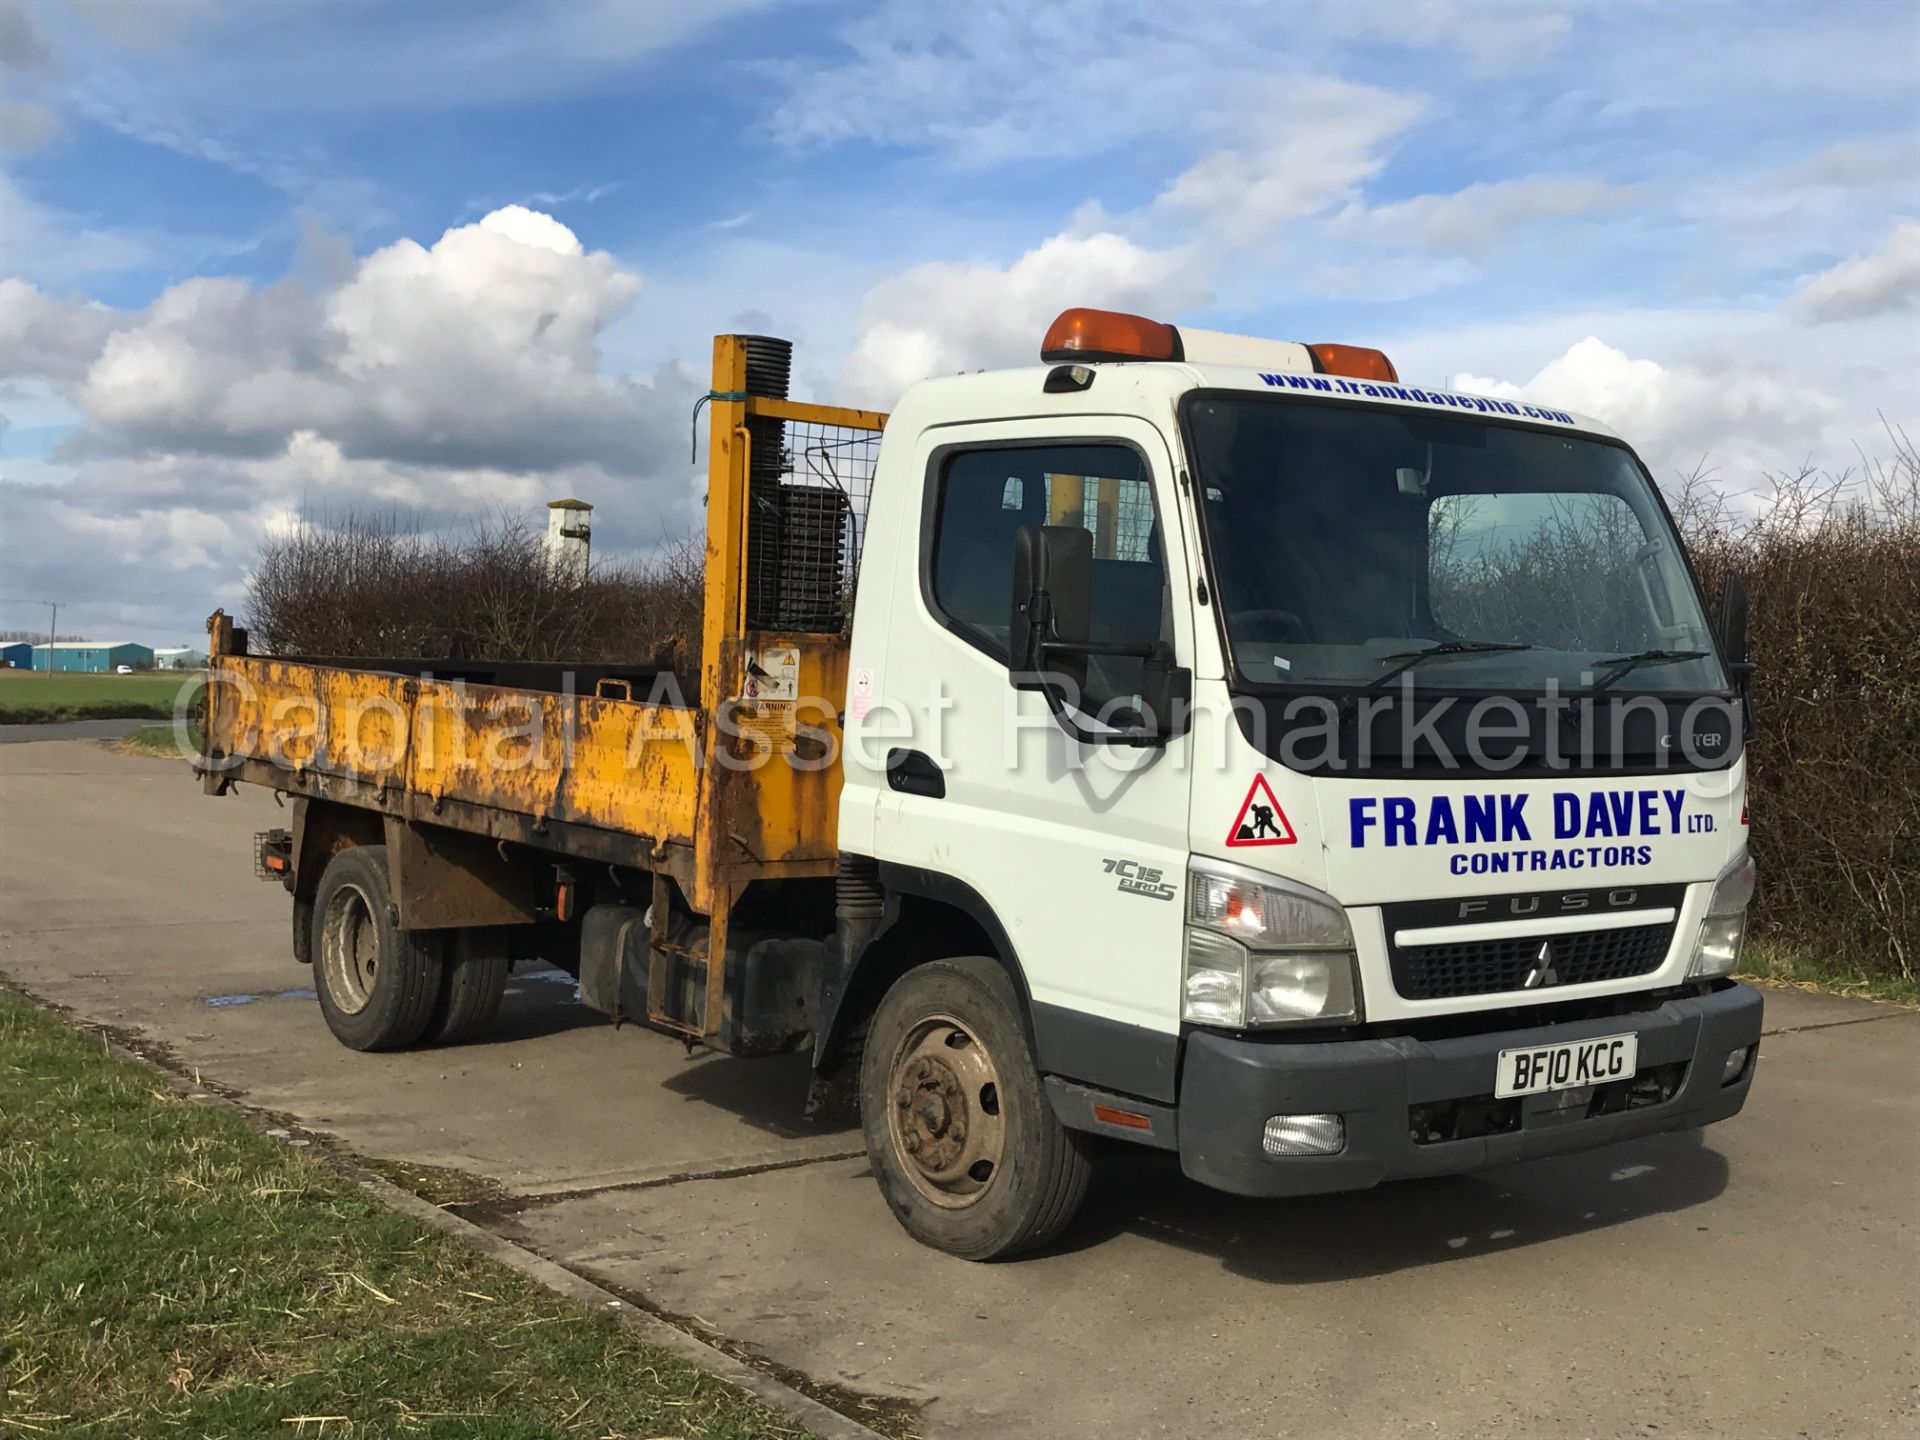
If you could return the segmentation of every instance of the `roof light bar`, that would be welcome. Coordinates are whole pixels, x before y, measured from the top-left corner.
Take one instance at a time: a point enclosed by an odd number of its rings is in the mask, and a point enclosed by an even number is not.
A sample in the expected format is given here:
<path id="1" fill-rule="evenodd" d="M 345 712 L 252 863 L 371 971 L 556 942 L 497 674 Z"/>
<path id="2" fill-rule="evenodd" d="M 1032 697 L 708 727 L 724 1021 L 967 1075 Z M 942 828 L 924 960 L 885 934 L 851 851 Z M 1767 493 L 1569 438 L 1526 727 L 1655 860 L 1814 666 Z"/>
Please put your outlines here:
<path id="1" fill-rule="evenodd" d="M 1386 355 L 1377 349 L 1334 343 L 1308 345 L 1201 330 L 1181 331 L 1174 326 L 1125 312 L 1076 307 L 1063 311 L 1046 331 L 1040 357 L 1047 363 L 1138 360 L 1181 361 L 1324 373 L 1377 381 L 1398 381 L 1397 371 Z"/>

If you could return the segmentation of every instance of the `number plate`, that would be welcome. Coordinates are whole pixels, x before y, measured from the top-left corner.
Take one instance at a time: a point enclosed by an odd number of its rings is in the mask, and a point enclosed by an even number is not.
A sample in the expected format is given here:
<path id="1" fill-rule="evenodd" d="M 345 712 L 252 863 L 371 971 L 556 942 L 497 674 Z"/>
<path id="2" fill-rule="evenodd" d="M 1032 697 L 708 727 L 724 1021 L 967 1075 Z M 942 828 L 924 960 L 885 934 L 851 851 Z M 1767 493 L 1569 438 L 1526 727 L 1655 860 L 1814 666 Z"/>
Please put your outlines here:
<path id="1" fill-rule="evenodd" d="M 1627 1034 L 1531 1048 L 1503 1050 L 1499 1053 L 1495 1097 L 1506 1098 L 1575 1088 L 1629 1078 L 1637 1072 L 1637 1035 Z"/>

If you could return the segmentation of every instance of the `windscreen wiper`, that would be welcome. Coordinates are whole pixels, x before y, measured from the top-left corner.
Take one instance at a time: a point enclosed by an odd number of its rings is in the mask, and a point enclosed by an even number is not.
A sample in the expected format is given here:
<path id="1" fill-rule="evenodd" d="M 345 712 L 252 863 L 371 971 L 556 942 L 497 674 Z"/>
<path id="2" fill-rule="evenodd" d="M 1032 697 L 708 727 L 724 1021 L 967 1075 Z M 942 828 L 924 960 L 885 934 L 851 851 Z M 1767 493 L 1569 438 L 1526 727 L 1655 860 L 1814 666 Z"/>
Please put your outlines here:
<path id="1" fill-rule="evenodd" d="M 1535 647 L 1526 643 L 1459 639 L 1443 641 L 1429 648 L 1417 651 L 1396 653 L 1380 657 L 1384 661 L 1397 663 L 1356 691 L 1349 694 L 1339 708 L 1342 721 L 1352 713 L 1363 696 L 1383 690 L 1401 675 L 1430 659 L 1523 650 Z"/>
<path id="2" fill-rule="evenodd" d="M 1699 650 L 1675 650 L 1655 648 L 1625 656 L 1621 656 L 1595 662 L 1596 668 L 1605 668 L 1607 672 L 1586 689 L 1576 692 L 1570 698 L 1578 699 L 1598 694 L 1614 685 L 1634 670 L 1644 665 L 1675 663 L 1707 658 L 1711 652 Z"/>

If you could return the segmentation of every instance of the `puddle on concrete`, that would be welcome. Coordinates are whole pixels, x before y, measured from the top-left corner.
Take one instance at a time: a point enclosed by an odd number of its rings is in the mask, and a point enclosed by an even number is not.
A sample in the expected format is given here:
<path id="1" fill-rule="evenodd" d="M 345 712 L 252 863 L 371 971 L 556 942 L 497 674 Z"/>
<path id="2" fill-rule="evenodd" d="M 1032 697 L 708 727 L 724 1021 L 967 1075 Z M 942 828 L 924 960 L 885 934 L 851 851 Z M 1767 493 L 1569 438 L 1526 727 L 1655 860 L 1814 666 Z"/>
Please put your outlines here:
<path id="1" fill-rule="evenodd" d="M 544 969 L 536 971 L 517 972 L 512 975 L 504 992 L 508 995 L 527 994 L 526 982 L 538 982 L 565 987 L 573 1000 L 579 1000 L 578 984 L 574 976 L 558 969 Z"/>
<path id="2" fill-rule="evenodd" d="M 200 1003 L 209 1008 L 228 1008 L 252 1003 L 263 1000 L 288 999 L 317 1000 L 316 992 L 310 988 L 296 988 L 276 992 L 254 993 L 238 993 L 204 996 Z"/>

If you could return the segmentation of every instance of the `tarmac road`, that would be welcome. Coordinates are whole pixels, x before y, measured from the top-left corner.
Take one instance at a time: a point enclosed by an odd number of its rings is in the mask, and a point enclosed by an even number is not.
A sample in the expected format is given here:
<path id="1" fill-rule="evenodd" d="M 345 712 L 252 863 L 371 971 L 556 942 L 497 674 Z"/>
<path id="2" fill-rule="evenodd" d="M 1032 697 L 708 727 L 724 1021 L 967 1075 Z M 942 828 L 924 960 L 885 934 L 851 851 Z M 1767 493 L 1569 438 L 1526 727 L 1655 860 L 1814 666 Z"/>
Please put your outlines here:
<path id="1" fill-rule="evenodd" d="M 1103 1159 L 1089 1206 L 1060 1248 L 1022 1263 L 974 1266 L 918 1248 L 890 1220 L 851 1132 L 819 1133 L 800 1117 L 805 1062 L 723 1060 L 584 1011 L 558 972 L 517 973 L 496 1034 L 460 1049 L 361 1057 L 333 1043 L 288 948 L 285 894 L 251 878 L 250 836 L 280 815 L 265 793 L 205 799 L 183 765 L 67 740 L 0 749 L 0 971 L 45 998 L 143 1037 L 223 1086 L 371 1155 L 484 1176 L 495 1197 L 468 1214 L 567 1265 L 720 1331 L 816 1379 L 920 1402 L 928 1434 L 1113 1435 L 1914 1435 L 1920 1277 L 1920 1012 L 1771 991 L 1761 1071 L 1747 1112 L 1722 1127 L 1494 1173 L 1303 1201 L 1243 1201 L 1195 1187 L 1161 1156 L 1119 1150 Z"/>

